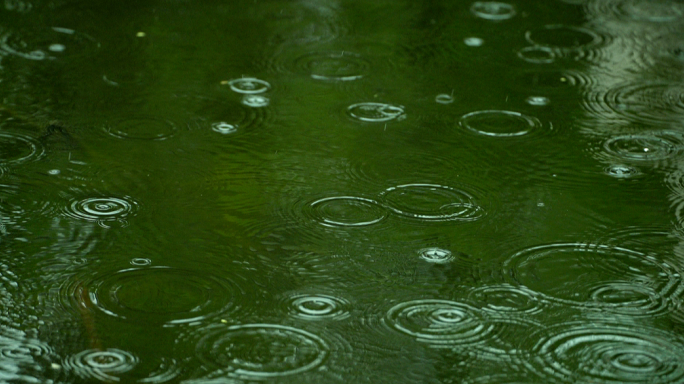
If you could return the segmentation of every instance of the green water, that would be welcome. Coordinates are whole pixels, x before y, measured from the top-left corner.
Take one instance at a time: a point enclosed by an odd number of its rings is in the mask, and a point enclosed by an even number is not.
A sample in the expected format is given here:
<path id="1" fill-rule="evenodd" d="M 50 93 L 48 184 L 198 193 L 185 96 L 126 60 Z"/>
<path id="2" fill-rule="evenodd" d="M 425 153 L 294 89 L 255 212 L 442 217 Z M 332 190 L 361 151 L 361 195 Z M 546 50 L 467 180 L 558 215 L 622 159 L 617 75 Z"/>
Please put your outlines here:
<path id="1" fill-rule="evenodd" d="M 438 1 L 261 1 L 53 2 L 5 0 L 0 17 L 0 383 L 251 383 L 676 383 L 684 381 L 683 247 L 684 160 L 684 6 L 679 1 L 589 0 L 494 2 Z"/>

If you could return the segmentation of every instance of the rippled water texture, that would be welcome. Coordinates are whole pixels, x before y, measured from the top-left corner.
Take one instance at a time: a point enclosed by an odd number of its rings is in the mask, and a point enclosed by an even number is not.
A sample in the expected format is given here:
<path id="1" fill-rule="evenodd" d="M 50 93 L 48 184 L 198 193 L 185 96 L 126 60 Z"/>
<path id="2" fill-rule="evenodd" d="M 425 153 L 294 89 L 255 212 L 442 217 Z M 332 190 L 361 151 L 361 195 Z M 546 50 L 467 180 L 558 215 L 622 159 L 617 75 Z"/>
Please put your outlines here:
<path id="1" fill-rule="evenodd" d="M 494 384 L 499 383 L 683 383 L 684 377 L 684 4 L 679 0 L 428 1 L 310 0 L 104 2 L 67 0 L 6 0 L 0 3 L 0 383 L 88 384 L 92 383 L 277 384 L 354 383 Z"/>

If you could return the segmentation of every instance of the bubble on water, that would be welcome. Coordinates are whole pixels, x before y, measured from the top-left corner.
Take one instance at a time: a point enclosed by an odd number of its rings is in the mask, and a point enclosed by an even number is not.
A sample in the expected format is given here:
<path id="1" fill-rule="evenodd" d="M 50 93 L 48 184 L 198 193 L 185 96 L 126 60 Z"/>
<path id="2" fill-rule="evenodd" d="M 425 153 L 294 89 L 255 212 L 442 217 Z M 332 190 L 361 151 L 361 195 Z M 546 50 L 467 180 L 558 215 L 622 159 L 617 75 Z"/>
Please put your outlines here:
<path id="1" fill-rule="evenodd" d="M 549 98 L 542 96 L 529 96 L 525 101 L 529 104 L 535 106 L 545 106 L 549 104 L 550 102 Z"/>
<path id="2" fill-rule="evenodd" d="M 43 156 L 45 152 L 43 145 L 38 140 L 20 133 L 8 132 L 0 133 L 0 164 L 5 165 L 18 164 L 37 159 Z"/>
<path id="3" fill-rule="evenodd" d="M 218 122 L 212 124 L 212 130 L 219 133 L 224 134 L 230 134 L 236 132 L 238 128 L 234 125 L 224 122 Z"/>
<path id="4" fill-rule="evenodd" d="M 434 247 L 429 248 L 425 248 L 418 251 L 420 258 L 425 261 L 432 263 L 437 263 L 439 264 L 448 263 L 454 260 L 454 256 L 453 256 L 451 251 Z"/>
<path id="5" fill-rule="evenodd" d="M 440 104 L 450 104 L 454 102 L 454 98 L 452 95 L 448 94 L 440 94 L 435 97 L 435 101 Z"/>
<path id="6" fill-rule="evenodd" d="M 513 315 L 530 315 L 543 312 L 545 306 L 539 298 L 539 294 L 524 287 L 516 286 L 508 284 L 498 284 L 496 285 L 489 285 L 477 288 L 471 291 L 468 296 L 468 299 L 475 303 L 484 311 L 494 316 L 495 315 L 506 317 Z"/>
<path id="7" fill-rule="evenodd" d="M 294 64 L 297 69 L 302 72 L 307 73 L 314 79 L 328 81 L 353 81 L 361 78 L 369 71 L 370 63 L 360 55 L 349 51 L 332 51 L 328 52 L 320 52 L 308 53 L 295 59 Z"/>
<path id="8" fill-rule="evenodd" d="M 290 316 L 301 319 L 310 321 L 327 320 L 341 320 L 349 318 L 350 314 L 350 302 L 343 298 L 331 295 L 316 293 L 312 294 L 304 293 L 291 293 L 282 300 L 285 310 Z"/>
<path id="9" fill-rule="evenodd" d="M 388 188 L 381 195 L 388 208 L 400 215 L 425 221 L 470 221 L 480 219 L 485 213 L 483 208 L 478 205 L 474 196 L 464 190 L 451 187 L 433 184 L 407 184 Z"/>
<path id="10" fill-rule="evenodd" d="M 518 57 L 523 60 L 530 63 L 539 64 L 546 64 L 553 63 L 556 59 L 556 53 L 551 48 L 544 46 L 540 46 L 536 45 L 522 48 L 517 53 Z"/>
<path id="11" fill-rule="evenodd" d="M 494 330 L 493 326 L 487 323 L 486 316 L 478 310 L 465 304 L 453 301 L 432 299 L 434 300 L 416 300 L 401 303 L 393 307 L 387 312 L 386 321 L 391 328 L 406 335 L 414 337 L 420 342 L 428 343 L 432 346 L 449 348 L 457 345 L 461 347 L 480 344 L 492 336 Z"/>
<path id="12" fill-rule="evenodd" d="M 119 270 L 84 280 L 72 278 L 63 285 L 59 295 L 68 309 L 74 309 L 84 306 L 97 309 L 101 314 L 135 323 L 171 326 L 202 321 L 215 316 L 227 316 L 242 309 L 242 303 L 248 301 L 250 296 L 233 280 L 226 276 L 219 277 L 209 273 L 169 267 L 149 267 Z"/>
<path id="13" fill-rule="evenodd" d="M 85 350 L 67 358 L 64 365 L 66 369 L 85 379 L 93 379 L 110 382 L 115 381 L 120 381 L 119 375 L 125 374 L 133 369 L 139 363 L 138 358 L 128 352 L 111 348 L 103 350 Z"/>
<path id="14" fill-rule="evenodd" d="M 468 37 L 464 39 L 465 46 L 466 45 L 472 47 L 479 47 L 483 45 L 484 45 L 484 41 L 482 38 L 476 37 Z"/>
<path id="15" fill-rule="evenodd" d="M 638 162 L 663 160 L 674 156 L 681 152 L 684 145 L 684 141 L 681 136 L 667 131 L 662 131 L 649 134 L 643 134 L 623 135 L 612 137 L 607 140 L 603 143 L 603 148 L 608 154 L 625 161 L 636 161 Z"/>
<path id="16" fill-rule="evenodd" d="M 227 327 L 217 327 L 197 342 L 197 354 L 207 367 L 219 369 L 222 374 L 231 378 L 243 380 L 265 380 L 298 374 L 314 370 L 323 365 L 328 357 L 330 349 L 325 340 L 314 334 L 298 328 L 272 324 L 246 324 Z"/>
<path id="17" fill-rule="evenodd" d="M 270 99 L 262 95 L 245 95 L 242 99 L 242 104 L 243 104 L 249 107 L 258 108 L 267 107 L 270 103 Z"/>
<path id="18" fill-rule="evenodd" d="M 340 227 L 354 227 L 367 226 L 378 223 L 386 218 L 388 212 L 374 200 L 365 198 L 350 196 L 336 196 L 317 200 L 311 203 L 308 208 L 310 216 L 319 223 L 325 226 Z"/>
<path id="19" fill-rule="evenodd" d="M 406 117 L 405 116 L 404 107 L 381 103 L 369 102 L 364 102 L 351 105 L 347 109 L 348 114 L 355 119 L 366 122 L 386 122 L 392 120 L 400 120 Z"/>
<path id="20" fill-rule="evenodd" d="M 626 178 L 630 178 L 641 175 L 641 172 L 637 168 L 630 166 L 622 164 L 615 164 L 608 167 L 604 170 L 607 175 L 617 178 L 621 179 Z"/>
<path id="21" fill-rule="evenodd" d="M 542 128 L 542 124 L 537 118 L 517 112 L 501 110 L 485 110 L 483 111 L 476 111 L 463 115 L 459 121 L 460 126 L 478 134 L 494 137 L 513 137 L 526 135 L 535 130 Z"/>
<path id="22" fill-rule="evenodd" d="M 130 216 L 134 216 L 137 210 L 138 206 L 137 202 L 128 197 L 121 198 L 109 197 L 92 197 L 79 200 L 73 200 L 63 211 L 66 216 L 76 219 L 94 222 L 106 227 L 106 223 L 117 222 L 127 224 L 126 219 Z"/>
<path id="23" fill-rule="evenodd" d="M 671 311 L 670 305 L 682 287 L 681 277 L 676 267 L 664 261 L 658 261 L 655 257 L 621 247 L 576 243 L 559 243 L 538 246 L 526 249 L 515 254 L 504 262 L 504 273 L 511 281 L 538 293 L 543 300 L 571 306 L 576 308 L 650 317 Z"/>
<path id="24" fill-rule="evenodd" d="M 242 78 L 238 79 L 234 79 L 227 82 L 222 82 L 222 84 L 225 83 L 229 85 L 232 91 L 243 94 L 256 94 L 263 93 L 267 91 L 271 88 L 270 84 L 266 81 L 255 78 Z"/>
<path id="25" fill-rule="evenodd" d="M 526 366 L 545 380 L 565 380 L 571 376 L 573 382 L 629 383 L 667 383 L 680 382 L 684 377 L 684 342 L 675 334 L 642 326 L 629 327 L 624 325 L 580 322 L 568 322 L 530 335 L 526 344 L 532 346 L 532 357 L 523 361 Z"/>
<path id="26" fill-rule="evenodd" d="M 509 19 L 515 16 L 516 12 L 513 5 L 506 3 L 490 1 L 486 2 L 479 1 L 472 4 L 470 10 L 476 16 L 484 19 L 497 21 Z"/>
<path id="27" fill-rule="evenodd" d="M 160 141 L 165 140 L 173 136 L 177 133 L 178 128 L 172 121 L 148 117 L 131 117 L 133 118 L 124 119 L 105 125 L 103 128 L 105 132 L 114 137 L 121 139 L 148 140 Z"/>

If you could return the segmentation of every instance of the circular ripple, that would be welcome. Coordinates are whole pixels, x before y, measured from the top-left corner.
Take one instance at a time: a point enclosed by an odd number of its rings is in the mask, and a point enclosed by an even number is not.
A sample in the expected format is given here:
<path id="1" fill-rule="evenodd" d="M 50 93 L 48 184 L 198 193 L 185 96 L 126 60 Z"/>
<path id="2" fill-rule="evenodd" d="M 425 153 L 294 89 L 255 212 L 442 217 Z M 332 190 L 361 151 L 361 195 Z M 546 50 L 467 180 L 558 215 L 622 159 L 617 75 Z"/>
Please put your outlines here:
<path id="1" fill-rule="evenodd" d="M 485 213 L 483 208 L 478 205 L 474 196 L 464 190 L 446 186 L 431 184 L 407 184 L 388 188 L 381 195 L 383 200 L 392 211 L 403 216 L 428 221 L 470 221 L 480 219 Z"/>
<path id="2" fill-rule="evenodd" d="M 589 309 L 633 315 L 650 316 L 670 311 L 674 297 L 681 288 L 681 276 L 675 267 L 650 255 L 620 247 L 575 243 L 560 243 L 534 247 L 518 252 L 504 262 L 504 274 L 514 282 L 539 293 L 546 300 L 584 309 Z"/>
<path id="3" fill-rule="evenodd" d="M 350 316 L 349 310 L 350 302 L 346 299 L 330 295 L 320 294 L 293 293 L 282 300 L 288 314 L 293 317 L 311 321 L 322 320 L 343 320 Z"/>
<path id="4" fill-rule="evenodd" d="M 175 135 L 178 129 L 176 125 L 171 121 L 144 117 L 139 118 L 132 118 L 109 124 L 104 127 L 105 132 L 114 137 L 121 139 L 148 140 L 154 140 L 156 141 L 165 140 Z"/>
<path id="5" fill-rule="evenodd" d="M 91 281 L 73 281 L 62 287 L 61 298 L 69 300 L 69 306 L 83 306 L 83 303 L 77 302 L 79 297 L 86 297 L 92 303 L 84 303 L 88 306 L 92 305 L 106 315 L 134 322 L 171 325 L 189 323 L 202 320 L 215 315 L 227 315 L 239 309 L 238 300 L 244 299 L 244 293 L 233 281 L 202 272 L 196 272 L 189 270 L 164 267 L 148 267 L 127 269 L 108 274 Z"/>
<path id="6" fill-rule="evenodd" d="M 664 131 L 666 132 L 654 132 L 650 134 L 645 134 L 623 135 L 610 138 L 604 142 L 603 146 L 607 153 L 620 159 L 627 161 L 657 161 L 669 158 L 679 153 L 683 147 L 684 143 L 680 135 Z"/>
<path id="7" fill-rule="evenodd" d="M 539 294 L 524 287 L 509 285 L 511 284 L 500 284 L 476 288 L 468 294 L 468 299 L 476 303 L 484 311 L 492 315 L 499 315 L 505 317 L 515 314 L 524 315 L 529 315 L 542 312 L 544 308 L 539 298 Z"/>
<path id="8" fill-rule="evenodd" d="M 384 122 L 392 120 L 400 120 L 406 117 L 403 106 L 397 106 L 381 103 L 365 102 L 351 105 L 347 109 L 347 113 L 354 119 L 366 122 Z"/>
<path id="9" fill-rule="evenodd" d="M 71 29 L 58 27 L 49 28 L 20 31 L 8 31 L 0 36 L 0 54 L 2 53 L 37 61 L 51 59 L 58 59 L 62 60 L 71 57 L 83 60 L 82 55 L 89 55 L 100 47 L 99 43 L 95 41 L 92 37 Z"/>
<path id="10" fill-rule="evenodd" d="M 454 257 L 451 251 L 434 247 L 429 248 L 425 248 L 418 251 L 419 255 L 421 259 L 431 263 L 435 263 L 440 264 L 448 263 L 454 260 Z"/>
<path id="11" fill-rule="evenodd" d="M 324 363 L 329 353 L 329 348 L 326 342 L 318 336 L 303 330 L 291 327 L 268 324 L 247 324 L 228 327 L 220 329 L 206 335 L 198 342 L 197 351 L 201 359 L 208 365 L 217 367 L 230 377 L 246 380 L 261 380 L 297 374 L 315 369 Z"/>
<path id="12" fill-rule="evenodd" d="M 588 2 L 588 11 L 593 14 L 602 18 L 611 17 L 623 20 L 632 20 L 658 23 L 679 21 L 684 13 L 684 4 L 668 0 L 600 0 Z"/>
<path id="13" fill-rule="evenodd" d="M 328 81 L 350 81 L 362 78 L 368 71 L 370 63 L 360 55 L 352 52 L 344 51 L 335 51 L 331 52 L 315 52 L 306 54 L 294 60 L 295 68 L 300 72 L 308 74 L 314 79 Z"/>
<path id="14" fill-rule="evenodd" d="M 474 2 L 469 10 L 476 16 L 484 19 L 497 21 L 509 19 L 515 16 L 516 12 L 514 6 L 510 4 L 499 2 Z"/>
<path id="15" fill-rule="evenodd" d="M 684 84 L 676 82 L 631 82 L 618 85 L 605 92 L 592 94 L 585 102 L 585 108 L 603 118 L 622 118 L 632 121 L 650 124 L 673 123 L 680 123 L 684 117 Z"/>
<path id="16" fill-rule="evenodd" d="M 337 197 L 330 197 L 317 200 L 310 204 L 311 216 L 322 225 L 329 226 L 355 227 L 375 224 L 383 220 L 387 215 L 387 211 L 374 200 L 359 197 L 347 196 L 339 196 Z"/>
<path id="17" fill-rule="evenodd" d="M 81 200 L 73 200 L 70 205 L 66 207 L 64 213 L 68 216 L 77 219 L 95 222 L 106 227 L 106 223 L 117 221 L 126 224 L 126 218 L 130 216 L 134 216 L 137 210 L 137 202 L 127 197 L 122 199 L 113 197 L 101 197 L 99 198 L 94 197 Z"/>
<path id="18" fill-rule="evenodd" d="M 525 115 L 517 112 L 498 110 L 486 110 L 480 111 L 472 112 L 462 116 L 459 122 L 459 125 L 475 133 L 487 136 L 496 137 L 513 137 L 526 135 L 533 131 L 541 128 L 542 124 L 537 118 Z"/>
<path id="19" fill-rule="evenodd" d="M 519 58 L 527 62 L 537 64 L 546 64 L 553 63 L 555 60 L 557 55 L 551 48 L 543 46 L 529 46 L 523 48 L 519 50 L 517 54 Z"/>
<path id="20" fill-rule="evenodd" d="M 539 29 L 526 32 L 525 36 L 528 42 L 535 45 L 558 48 L 563 50 L 584 49 L 591 48 L 603 44 L 604 40 L 602 36 L 591 30 L 583 27 L 560 25 L 547 25 Z"/>
<path id="21" fill-rule="evenodd" d="M 262 95 L 255 95 L 247 94 L 242 99 L 242 104 L 249 107 L 256 108 L 260 108 L 268 106 L 270 103 L 270 99 Z"/>
<path id="22" fill-rule="evenodd" d="M 232 91 L 243 94 L 257 94 L 267 92 L 270 88 L 270 84 L 266 81 L 255 78 L 242 78 L 238 79 L 234 79 L 227 82 L 230 87 Z"/>
<path id="23" fill-rule="evenodd" d="M 237 131 L 237 127 L 235 125 L 224 122 L 218 122 L 212 124 L 212 130 L 219 133 L 224 134 L 229 134 L 233 133 Z"/>
<path id="24" fill-rule="evenodd" d="M 528 340 L 528 344 L 534 344 L 533 351 L 536 358 L 524 360 L 524 364 L 538 375 L 552 379 L 548 376 L 563 380 L 570 378 L 574 382 L 628 383 L 668 383 L 681 382 L 684 377 L 684 343 L 675 335 L 658 330 L 640 327 L 632 328 L 618 325 L 574 322 L 564 324 L 532 334 Z"/>
<path id="25" fill-rule="evenodd" d="M 118 381 L 121 379 L 116 376 L 131 371 L 138 363 L 138 359 L 133 355 L 125 351 L 110 348 L 105 350 L 85 350 L 72 356 L 65 361 L 66 368 L 72 371 L 77 375 L 86 379 L 96 379 L 106 381 Z"/>
<path id="26" fill-rule="evenodd" d="M 604 172 L 608 175 L 620 179 L 638 177 L 641 173 L 637 168 L 622 164 L 614 164 L 604 169 Z"/>
<path id="27" fill-rule="evenodd" d="M 398 304 L 387 312 L 386 320 L 392 328 L 404 334 L 414 337 L 418 340 L 436 346 L 473 345 L 483 342 L 493 333 L 494 327 L 487 324 L 484 314 L 472 307 L 461 303 L 445 300 L 415 300 Z"/>
<path id="28" fill-rule="evenodd" d="M 0 165 L 6 165 L 23 163 L 28 161 L 37 159 L 43 156 L 45 152 L 45 150 L 41 143 L 35 139 L 18 133 L 2 132 L 4 133 L 0 133 Z"/>

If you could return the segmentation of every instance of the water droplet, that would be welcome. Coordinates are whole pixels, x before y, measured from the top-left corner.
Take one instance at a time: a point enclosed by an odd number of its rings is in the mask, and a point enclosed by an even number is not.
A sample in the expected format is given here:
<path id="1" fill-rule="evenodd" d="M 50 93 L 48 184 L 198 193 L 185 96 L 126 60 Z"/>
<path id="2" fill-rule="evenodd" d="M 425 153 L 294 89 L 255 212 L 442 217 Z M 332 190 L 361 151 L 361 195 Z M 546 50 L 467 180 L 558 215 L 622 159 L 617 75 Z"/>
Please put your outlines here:
<path id="1" fill-rule="evenodd" d="M 521 113 L 501 110 L 483 110 L 469 113 L 461 117 L 459 124 L 463 127 L 471 131 L 482 135 L 494 137 L 511 137 L 522 136 L 542 127 L 541 123 L 537 118 L 525 115 Z"/>
<path id="2" fill-rule="evenodd" d="M 197 350 L 200 357 L 208 366 L 217 368 L 226 376 L 243 380 L 264 380 L 297 374 L 316 369 L 324 363 L 329 353 L 329 347 L 323 339 L 312 333 L 293 327 L 269 324 L 247 324 L 228 327 L 222 326 L 203 337 L 197 344 Z"/>
<path id="3" fill-rule="evenodd" d="M 484 210 L 475 202 L 475 197 L 466 191 L 446 186 L 430 184 L 407 184 L 389 188 L 383 192 L 382 196 L 388 207 L 394 212 L 406 217 L 429 221 L 446 221 L 450 220 L 463 221 L 477 220 L 484 215 Z"/>
<path id="4" fill-rule="evenodd" d="M 218 122 L 212 124 L 212 130 L 219 133 L 224 134 L 229 134 L 233 133 L 237 131 L 237 127 L 231 124 L 224 122 Z"/>
<path id="5" fill-rule="evenodd" d="M 484 19 L 497 21 L 509 19 L 515 16 L 516 12 L 514 7 L 510 4 L 499 2 L 483 2 L 480 1 L 473 3 L 470 9 L 472 13 L 476 16 Z"/>
<path id="6" fill-rule="evenodd" d="M 346 109 L 350 116 L 358 120 L 368 122 L 384 122 L 392 120 L 398 120 L 404 117 L 404 110 L 402 106 L 396 106 L 382 103 L 366 102 L 351 105 Z"/>
<path id="7" fill-rule="evenodd" d="M 494 330 L 492 326 L 487 324 L 484 314 L 476 309 L 465 304 L 446 300 L 415 300 L 401 303 L 391 308 L 387 313 L 386 318 L 389 325 L 394 329 L 404 334 L 415 337 L 418 341 L 428 343 L 433 346 L 451 347 L 455 345 L 474 345 L 482 342 L 491 336 Z"/>
<path id="8" fill-rule="evenodd" d="M 339 196 L 325 198 L 314 201 L 310 205 L 313 217 L 321 224 L 327 226 L 355 227 L 375 224 L 383 220 L 387 215 L 387 211 L 374 200 L 359 197 L 347 196 Z"/>
<path id="9" fill-rule="evenodd" d="M 259 108 L 268 106 L 270 102 L 269 98 L 266 97 L 262 95 L 245 95 L 242 99 L 242 103 L 247 106 L 255 108 Z"/>
<path id="10" fill-rule="evenodd" d="M 482 38 L 476 37 L 468 37 L 464 39 L 465 46 L 466 45 L 472 47 L 479 47 L 483 45 L 484 45 L 484 41 Z"/>
<path id="11" fill-rule="evenodd" d="M 526 100 L 527 103 L 534 106 L 544 106 L 549 105 L 550 101 L 547 97 L 541 96 L 529 96 Z"/>
<path id="12" fill-rule="evenodd" d="M 239 79 L 234 79 L 229 81 L 228 84 L 233 91 L 238 93 L 245 94 L 257 94 L 267 92 L 270 88 L 270 84 L 266 81 L 255 78 L 241 78 Z"/>
<path id="13" fill-rule="evenodd" d="M 451 262 L 454 258 L 451 251 L 439 248 L 433 248 L 426 248 L 419 250 L 420 258 L 428 262 L 441 264 Z"/>

